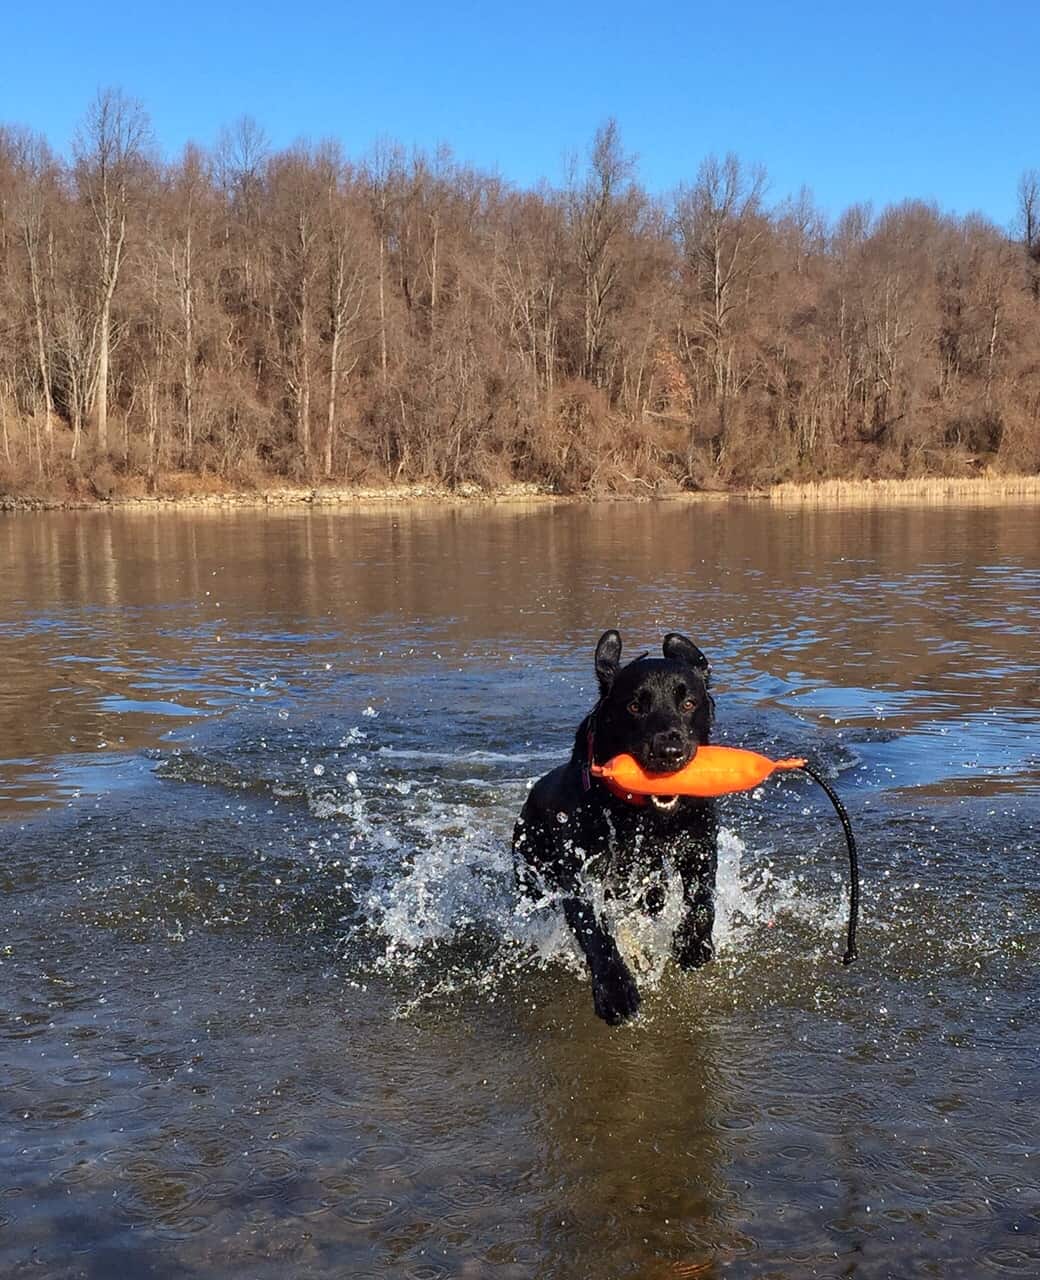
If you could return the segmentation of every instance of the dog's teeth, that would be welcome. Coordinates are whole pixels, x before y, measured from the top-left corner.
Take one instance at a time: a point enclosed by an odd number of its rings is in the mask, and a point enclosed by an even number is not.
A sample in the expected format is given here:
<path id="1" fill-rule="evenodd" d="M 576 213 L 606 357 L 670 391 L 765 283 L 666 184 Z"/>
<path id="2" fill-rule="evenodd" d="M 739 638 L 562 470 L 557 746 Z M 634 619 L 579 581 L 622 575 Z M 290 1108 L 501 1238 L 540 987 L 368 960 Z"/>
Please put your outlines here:
<path id="1" fill-rule="evenodd" d="M 670 811 L 678 804 L 678 795 L 665 799 L 655 796 L 650 797 L 655 807 L 665 811 Z"/>

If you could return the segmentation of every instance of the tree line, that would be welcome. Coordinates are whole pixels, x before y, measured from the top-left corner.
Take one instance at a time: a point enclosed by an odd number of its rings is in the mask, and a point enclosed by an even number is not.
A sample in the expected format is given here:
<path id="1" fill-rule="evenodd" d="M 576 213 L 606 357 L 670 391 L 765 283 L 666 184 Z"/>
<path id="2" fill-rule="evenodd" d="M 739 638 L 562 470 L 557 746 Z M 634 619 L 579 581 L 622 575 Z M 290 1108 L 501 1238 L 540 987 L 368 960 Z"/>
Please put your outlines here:
<path id="1" fill-rule="evenodd" d="M 731 156 L 706 158 L 688 183 L 664 198 L 647 194 L 611 120 L 559 185 L 525 189 L 458 163 L 445 148 L 431 155 L 386 143 L 353 161 L 332 141 L 273 150 L 256 122 L 242 118 L 209 150 L 191 144 L 173 161 L 158 155 L 144 108 L 115 89 L 92 101 L 67 158 L 28 128 L 0 126 L 0 489 L 163 487 L 187 473 L 241 486 L 269 482 L 500 484 L 524 480 L 567 492 L 719 487 L 834 476 L 890 476 L 1040 470 L 1040 173 L 1022 175 L 1012 229 L 913 199 L 878 212 L 859 204 L 828 220 L 806 192 L 771 204 L 765 173 Z"/>

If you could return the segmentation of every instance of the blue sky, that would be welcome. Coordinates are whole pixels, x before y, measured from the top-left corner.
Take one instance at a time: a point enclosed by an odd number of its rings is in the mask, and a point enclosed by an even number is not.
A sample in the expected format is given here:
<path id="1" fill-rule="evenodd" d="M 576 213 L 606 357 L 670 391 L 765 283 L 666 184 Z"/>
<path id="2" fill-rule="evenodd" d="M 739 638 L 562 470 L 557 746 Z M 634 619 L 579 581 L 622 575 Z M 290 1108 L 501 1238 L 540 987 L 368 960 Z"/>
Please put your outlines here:
<path id="1" fill-rule="evenodd" d="M 777 201 L 806 183 L 828 213 L 865 199 L 878 206 L 910 196 L 932 199 L 957 212 L 981 211 L 1004 225 L 1013 218 L 1015 185 L 1023 168 L 1040 166 L 1040 5 L 1022 0 L 899 4 L 884 0 L 870 7 L 754 0 L 733 6 L 660 0 L 649 6 L 534 1 L 523 5 L 326 3 L 224 3 L 183 0 L 162 8 L 116 0 L 99 5 L 53 0 L 48 4 L 11 3 L 0 24 L 0 121 L 31 125 L 64 150 L 90 97 L 100 85 L 116 85 L 145 102 L 163 151 L 174 154 L 187 139 L 213 143 L 223 125 L 246 113 L 257 118 L 277 146 L 301 137 L 337 136 L 358 157 L 380 136 L 429 147 L 447 141 L 458 158 L 523 184 L 562 181 L 565 155 L 585 149 L 598 123 L 613 114 L 646 186 L 661 193 L 692 177 L 705 154 L 731 151 L 768 169 L 771 195 Z"/>

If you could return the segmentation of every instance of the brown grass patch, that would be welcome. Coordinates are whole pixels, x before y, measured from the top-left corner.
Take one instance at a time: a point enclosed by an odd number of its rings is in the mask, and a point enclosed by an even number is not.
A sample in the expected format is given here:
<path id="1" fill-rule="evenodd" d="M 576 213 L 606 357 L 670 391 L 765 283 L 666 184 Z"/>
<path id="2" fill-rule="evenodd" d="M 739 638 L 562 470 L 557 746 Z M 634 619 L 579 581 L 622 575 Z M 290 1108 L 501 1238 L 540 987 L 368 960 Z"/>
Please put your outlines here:
<path id="1" fill-rule="evenodd" d="M 779 504 L 864 505 L 903 504 L 987 504 L 1040 500 L 1040 475 L 987 475 L 967 478 L 930 477 L 874 480 L 829 480 L 799 484 L 787 482 L 776 485 L 758 495 Z"/>

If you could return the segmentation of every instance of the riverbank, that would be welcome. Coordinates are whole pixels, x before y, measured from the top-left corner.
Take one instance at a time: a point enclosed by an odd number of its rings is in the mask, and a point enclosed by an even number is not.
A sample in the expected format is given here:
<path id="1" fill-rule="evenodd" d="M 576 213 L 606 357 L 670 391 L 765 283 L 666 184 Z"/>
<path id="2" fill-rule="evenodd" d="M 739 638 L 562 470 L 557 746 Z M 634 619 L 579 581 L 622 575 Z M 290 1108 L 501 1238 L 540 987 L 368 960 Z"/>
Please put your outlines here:
<path id="1" fill-rule="evenodd" d="M 785 482 L 768 488 L 694 491 L 664 490 L 646 493 L 560 494 L 534 484 L 516 484 L 489 489 L 467 484 L 451 489 L 419 484 L 378 487 L 344 486 L 280 486 L 272 489 L 186 491 L 152 495 L 86 496 L 0 495 L 0 512 L 63 510 L 243 509 L 360 506 L 394 503 L 492 504 L 519 501 L 545 503 L 679 501 L 683 502 L 760 501 L 788 505 L 861 505 L 1030 502 L 1040 501 L 1040 475 L 989 475 L 969 478 L 922 478 L 871 480 L 832 480 L 804 483 Z"/>
<path id="2" fill-rule="evenodd" d="M 473 485 L 464 485 L 452 490 L 418 484 L 381 487 L 339 486 L 289 486 L 252 490 L 207 490 L 145 495 L 123 495 L 106 498 L 83 496 L 60 497 L 45 495 L 0 495 L 0 511 L 116 510 L 261 508 L 310 506 L 315 507 L 353 506 L 403 502 L 488 503 L 507 501 L 570 501 L 566 496 L 553 494 L 534 485 L 518 484 L 490 490 Z"/>

